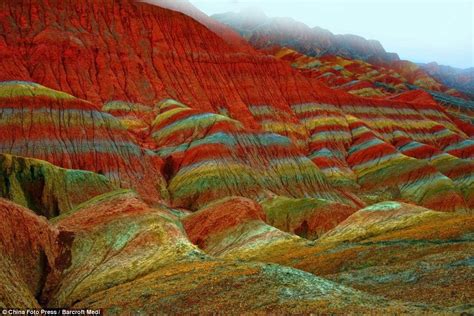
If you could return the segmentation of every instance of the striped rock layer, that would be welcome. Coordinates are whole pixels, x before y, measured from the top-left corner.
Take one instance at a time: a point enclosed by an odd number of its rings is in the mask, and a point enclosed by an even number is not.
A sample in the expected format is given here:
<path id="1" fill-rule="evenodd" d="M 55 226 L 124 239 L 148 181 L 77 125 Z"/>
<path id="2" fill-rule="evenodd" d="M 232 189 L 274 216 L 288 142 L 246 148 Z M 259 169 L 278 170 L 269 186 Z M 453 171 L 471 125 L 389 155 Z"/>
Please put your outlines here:
<path id="1" fill-rule="evenodd" d="M 390 62 L 364 61 L 357 58 L 353 59 L 339 55 L 327 55 L 318 57 L 314 57 L 289 48 L 277 46 L 263 50 L 280 59 L 286 61 L 301 72 L 304 76 L 317 79 L 322 81 L 327 85 L 335 89 L 348 92 L 354 95 L 365 97 L 374 97 L 379 98 L 388 97 L 401 92 L 408 91 L 410 85 L 436 92 L 447 97 L 464 97 L 460 92 L 454 89 L 450 89 L 434 79 L 415 64 L 407 61 L 394 61 Z"/>
<path id="2" fill-rule="evenodd" d="M 95 105 L 62 92 L 50 89 L 35 83 L 16 81 L 0 82 L 0 131 L 2 136 L 0 140 L 0 152 L 45 160 L 63 168 L 87 170 L 101 174 L 110 179 L 112 183 L 126 187 L 133 187 L 151 200 L 166 199 L 166 190 L 160 171 L 161 159 L 151 152 L 142 149 L 134 142 L 120 122 L 112 116 L 98 110 Z"/>
<path id="3" fill-rule="evenodd" d="M 49 163 L 39 160 L 26 158 L 4 154 L 0 154 L 0 192 L 1 196 L 34 211 L 38 214 L 50 218 L 57 216 L 62 213 L 68 212 L 77 206 L 93 197 L 117 189 L 105 176 L 82 170 L 75 170 L 59 168 Z"/>
<path id="4" fill-rule="evenodd" d="M 0 199 L 0 273 L 2 280 L 0 287 L 0 307 L 12 306 L 27 308 L 44 306 L 60 308 L 101 308 L 107 314 L 119 313 L 128 315 L 139 308 L 147 314 L 159 311 L 169 313 L 214 312 L 226 305 L 231 306 L 225 309 L 235 314 L 250 310 L 261 313 L 272 311 L 291 313 L 321 310 L 333 313 L 339 313 L 348 308 L 357 311 L 412 313 L 433 310 L 432 308 L 420 308 L 410 304 L 382 299 L 292 268 L 269 264 L 218 259 L 208 256 L 194 247 L 188 240 L 174 217 L 163 208 L 151 208 L 134 193 L 126 190 L 120 190 L 93 198 L 71 212 L 62 215 L 49 222 L 29 210 L 10 201 Z M 18 236 L 16 228 L 23 228 L 26 232 Z M 275 297 L 281 298 L 275 303 Z"/>
<path id="5" fill-rule="evenodd" d="M 151 4 L 132 1 L 69 1 L 49 7 L 43 0 L 26 2 L 3 2 L 0 24 L 5 33 L 0 46 L 2 71 L 0 80 L 27 80 L 80 97 L 73 98 L 61 92 L 37 92 L 44 89 L 21 83 L 4 83 L 2 94 L 4 129 L 1 148 L 4 152 L 43 159 L 63 167 L 99 172 L 127 187 L 133 187 L 149 198 L 166 196 L 160 170 L 166 179 L 173 206 L 197 209 L 213 200 L 232 195 L 261 199 L 273 194 L 297 198 L 321 198 L 351 206 L 363 205 L 352 195 L 360 190 L 365 202 L 384 200 L 373 196 L 389 191 L 389 197 L 443 210 L 460 210 L 472 205 L 472 173 L 468 167 L 461 170 L 463 181 L 456 172 L 447 172 L 442 163 L 418 162 L 416 156 L 409 159 L 393 145 L 397 133 L 471 163 L 474 153 L 472 124 L 454 118 L 437 104 L 361 98 L 327 88 L 319 80 L 302 75 L 285 61 L 255 51 L 234 34 L 197 14 L 191 13 L 219 34 L 213 32 L 186 15 Z M 372 140 L 360 136 L 358 123 L 365 125 L 374 135 Z M 188 106 L 169 104 L 164 108 L 160 101 L 172 98 Z M 402 176 L 388 184 L 384 180 L 396 178 L 400 169 L 404 169 Z M 11 92 L 15 90 L 32 90 L 36 92 Z M 46 103 L 51 109 L 50 113 L 44 109 Z"/>
<path id="6" fill-rule="evenodd" d="M 174 206 L 198 208 L 211 201 L 233 195 L 249 197 L 257 200 L 272 195 L 283 195 L 292 197 L 311 196 L 346 203 L 354 207 L 362 204 L 354 195 L 332 188 L 317 166 L 288 138 L 279 134 L 247 129 L 240 122 L 223 115 L 211 113 L 204 113 L 187 107 L 181 104 L 172 104 L 165 102 L 152 124 L 151 136 L 159 148 L 157 152 L 166 162 L 165 168 L 170 177 L 168 188 Z"/>
<path id="7" fill-rule="evenodd" d="M 100 308 L 115 314 L 146 313 L 192 314 L 227 313 L 311 313 L 446 314 L 472 311 L 472 233 L 474 225 L 472 211 L 474 203 L 473 144 L 474 126 L 420 93 L 408 93 L 389 99 L 362 98 L 324 86 L 319 80 L 295 70 L 288 62 L 255 51 L 238 35 L 195 12 L 189 12 L 205 26 L 183 14 L 144 2 L 103 0 L 65 1 L 0 1 L 0 192 L 0 307 L 43 307 Z M 181 5 L 161 0 L 157 2 L 175 9 Z M 338 283 L 315 276 L 324 274 Z M 372 293 L 398 300 L 393 302 Z"/>
<path id="8" fill-rule="evenodd" d="M 280 230 L 265 223 L 267 219 L 262 207 L 257 203 L 249 199 L 238 197 L 229 197 L 215 202 L 182 219 L 183 226 L 191 242 L 199 247 L 211 255 L 223 257 L 234 256 L 249 249 L 253 249 L 264 248 L 269 245 L 273 245 L 288 240 L 299 240 L 296 236 L 285 233 Z"/>

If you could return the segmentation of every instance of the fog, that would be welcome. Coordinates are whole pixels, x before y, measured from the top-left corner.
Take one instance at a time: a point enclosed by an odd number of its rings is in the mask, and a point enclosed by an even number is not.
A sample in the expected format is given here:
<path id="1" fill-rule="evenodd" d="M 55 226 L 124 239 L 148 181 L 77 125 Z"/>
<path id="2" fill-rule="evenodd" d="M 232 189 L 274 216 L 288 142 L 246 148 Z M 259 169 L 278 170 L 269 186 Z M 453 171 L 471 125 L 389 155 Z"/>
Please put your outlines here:
<path id="1" fill-rule="evenodd" d="M 472 0 L 373 0 L 352 1 L 348 0 L 236 0 L 189 0 L 197 7 L 208 15 L 232 11 L 238 11 L 251 7 L 260 7 L 269 17 L 290 17 L 302 22 L 311 27 L 318 26 L 327 29 L 336 34 L 353 34 L 380 41 L 387 51 L 399 53 L 400 58 L 418 62 L 435 62 L 456 67 L 465 68 L 474 66 L 474 5 Z"/>

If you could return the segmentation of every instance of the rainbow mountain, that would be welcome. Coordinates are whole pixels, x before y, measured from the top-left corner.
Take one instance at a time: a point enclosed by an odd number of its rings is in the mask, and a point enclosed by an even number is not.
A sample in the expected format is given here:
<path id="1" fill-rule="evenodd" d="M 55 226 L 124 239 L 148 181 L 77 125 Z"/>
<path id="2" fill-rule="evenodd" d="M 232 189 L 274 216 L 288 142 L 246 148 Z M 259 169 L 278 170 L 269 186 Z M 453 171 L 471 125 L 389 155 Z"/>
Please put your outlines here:
<path id="1" fill-rule="evenodd" d="M 0 254 L 0 307 L 101 308 L 106 314 L 261 313 L 309 313 L 442 314 L 472 312 L 474 204 L 474 128 L 467 98 L 416 69 L 403 72 L 404 62 L 383 60 L 373 64 L 339 56 L 314 57 L 287 47 L 262 48 L 253 45 L 234 30 L 185 4 L 166 1 L 101 0 L 35 1 L 0 1 L 0 178 Z M 353 90 L 347 84 L 355 80 L 364 83 Z M 401 65 L 402 70 L 381 63 Z"/>

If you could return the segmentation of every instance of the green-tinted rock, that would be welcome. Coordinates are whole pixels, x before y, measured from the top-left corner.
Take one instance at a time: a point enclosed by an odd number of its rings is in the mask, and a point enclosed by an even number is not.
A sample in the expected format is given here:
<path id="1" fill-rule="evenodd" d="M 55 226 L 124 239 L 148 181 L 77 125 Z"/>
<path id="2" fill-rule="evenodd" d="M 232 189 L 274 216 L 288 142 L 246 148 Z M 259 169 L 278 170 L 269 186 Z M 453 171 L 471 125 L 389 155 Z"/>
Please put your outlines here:
<path id="1" fill-rule="evenodd" d="M 79 170 L 64 169 L 53 165 L 47 162 L 40 160 L 4 154 L 0 154 L 0 196 L 13 201 L 34 211 L 38 214 L 51 218 L 68 211 L 79 204 L 93 197 L 114 189 L 114 185 L 112 185 L 106 177 L 92 172 Z"/>

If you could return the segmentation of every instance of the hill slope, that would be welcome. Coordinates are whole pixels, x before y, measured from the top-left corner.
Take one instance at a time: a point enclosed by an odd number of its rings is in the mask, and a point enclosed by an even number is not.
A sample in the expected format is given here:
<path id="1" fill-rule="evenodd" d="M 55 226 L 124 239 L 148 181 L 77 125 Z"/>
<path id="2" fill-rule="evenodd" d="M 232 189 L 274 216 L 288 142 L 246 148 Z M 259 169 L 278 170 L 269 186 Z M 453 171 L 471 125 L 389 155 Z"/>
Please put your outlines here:
<path id="1" fill-rule="evenodd" d="M 382 299 L 383 281 L 371 288 L 363 279 L 355 283 L 363 292 L 343 285 L 370 256 L 363 256 L 343 275 L 341 258 L 366 246 L 377 259 L 385 254 L 382 245 L 349 245 L 347 252 L 322 238 L 356 230 L 359 218 L 372 218 L 374 224 L 366 230 L 395 243 L 393 251 L 399 259 L 407 248 L 408 254 L 441 252 L 443 244 L 459 263 L 451 279 L 445 264 L 458 263 L 435 258 L 435 269 L 417 283 L 419 290 L 435 286 L 432 277 L 439 270 L 449 285 L 469 288 L 459 275 L 469 273 L 470 221 L 474 205 L 473 124 L 458 119 L 424 93 L 408 93 L 389 98 L 362 98 L 331 88 L 281 59 L 254 50 L 235 33 L 189 8 L 191 14 L 207 26 L 184 14 L 158 6 L 130 0 L 34 1 L 0 1 L 0 81 L 0 149 L 5 158 L 0 165 L 2 180 L 0 205 L 0 272 L 6 281 L 0 285 L 0 306 L 97 307 L 117 313 L 165 311 L 170 313 L 253 312 L 308 313 L 318 311 L 329 313 L 423 313 L 469 312 L 470 295 L 458 295 L 454 304 L 446 303 L 449 291 L 440 291 L 432 301 L 408 291 L 403 296 L 395 292 L 408 287 L 404 281 Z M 398 250 L 395 239 L 404 234 L 413 239 L 412 223 L 424 228 L 420 249 L 410 240 L 408 247 Z M 447 227 L 438 221 L 419 223 L 420 215 L 424 220 L 446 218 L 457 225 L 438 245 L 431 247 L 434 234 Z M 368 212 L 388 204 L 401 206 L 394 214 L 378 212 L 374 218 Z M 417 266 L 416 258 L 408 264 L 377 268 L 377 275 L 390 275 L 392 268 Z M 334 283 L 315 276 L 315 272 L 323 271 Z M 261 263 L 278 261 L 285 266 Z M 240 261 L 248 257 L 260 263 Z M 21 234 L 13 228 L 20 222 Z"/>

